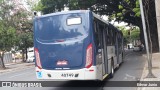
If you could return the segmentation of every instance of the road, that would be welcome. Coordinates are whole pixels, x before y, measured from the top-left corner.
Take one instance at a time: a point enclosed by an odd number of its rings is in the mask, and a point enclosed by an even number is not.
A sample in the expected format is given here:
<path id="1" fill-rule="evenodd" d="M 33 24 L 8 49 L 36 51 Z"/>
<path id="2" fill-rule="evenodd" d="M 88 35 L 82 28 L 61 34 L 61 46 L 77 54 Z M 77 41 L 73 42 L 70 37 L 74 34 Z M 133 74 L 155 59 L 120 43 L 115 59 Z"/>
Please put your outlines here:
<path id="1" fill-rule="evenodd" d="M 135 81 L 139 80 L 141 77 L 144 65 L 146 61 L 144 60 L 139 52 L 134 52 L 131 50 L 126 52 L 126 56 L 123 63 L 121 64 L 119 68 L 115 70 L 115 73 L 113 78 L 111 79 L 107 79 L 105 80 L 106 82 L 102 85 L 103 87 L 71 87 L 55 87 L 31 88 L 0 88 L 0 89 L 5 90 L 22 90 L 20 89 L 27 90 L 59 90 L 83 90 L 81 89 L 86 90 L 136 90 L 136 87 L 106 87 L 107 84 L 107 81 Z M 35 74 L 34 66 L 30 68 L 26 68 L 25 70 L 14 71 L 6 73 L 0 74 L 0 80 L 3 81 L 37 81 Z M 73 84 L 74 86 L 75 82 L 71 82 L 71 81 L 67 83 Z M 62 86 L 66 84 L 66 83 L 63 83 Z M 83 83 L 85 82 L 80 82 Z"/>

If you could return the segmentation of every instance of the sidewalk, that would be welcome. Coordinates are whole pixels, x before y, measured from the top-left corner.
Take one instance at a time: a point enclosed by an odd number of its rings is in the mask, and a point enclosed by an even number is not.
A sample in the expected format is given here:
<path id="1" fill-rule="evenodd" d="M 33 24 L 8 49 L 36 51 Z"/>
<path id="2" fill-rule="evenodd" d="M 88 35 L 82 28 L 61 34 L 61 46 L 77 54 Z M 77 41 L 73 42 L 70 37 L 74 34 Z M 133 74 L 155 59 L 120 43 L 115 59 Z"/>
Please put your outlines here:
<path id="1" fill-rule="evenodd" d="M 146 77 L 148 73 L 148 65 L 147 58 L 146 54 L 142 56 L 146 59 L 146 61 L 145 65 L 141 78 L 140 82 L 141 81 L 160 81 L 160 53 L 153 53 L 152 56 L 152 72 L 156 78 L 146 78 Z M 137 90 L 160 90 L 160 86 L 158 87 L 138 87 Z"/>
<path id="2" fill-rule="evenodd" d="M 23 62 L 21 61 L 23 60 L 16 60 L 16 62 L 8 63 L 10 64 L 5 64 L 6 68 L 5 70 L 0 70 L 0 74 L 4 73 L 8 73 L 8 72 L 22 70 L 28 68 L 34 67 L 35 63 L 36 62 L 29 62 L 31 63 Z"/>

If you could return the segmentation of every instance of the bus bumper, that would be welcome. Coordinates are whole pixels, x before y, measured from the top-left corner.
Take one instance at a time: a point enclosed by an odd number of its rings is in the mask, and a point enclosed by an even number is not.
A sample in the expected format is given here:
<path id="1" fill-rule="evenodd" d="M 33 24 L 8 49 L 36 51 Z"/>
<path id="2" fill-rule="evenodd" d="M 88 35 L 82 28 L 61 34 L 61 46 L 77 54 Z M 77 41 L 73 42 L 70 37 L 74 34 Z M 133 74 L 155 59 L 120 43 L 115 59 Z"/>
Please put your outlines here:
<path id="1" fill-rule="evenodd" d="M 61 80 L 96 80 L 98 79 L 96 74 L 98 74 L 96 70 L 97 70 L 96 67 L 97 66 L 92 66 L 88 69 L 89 68 L 85 68 L 76 70 L 52 70 L 38 69 L 40 68 L 36 67 L 36 73 L 37 79 L 46 79 Z"/>

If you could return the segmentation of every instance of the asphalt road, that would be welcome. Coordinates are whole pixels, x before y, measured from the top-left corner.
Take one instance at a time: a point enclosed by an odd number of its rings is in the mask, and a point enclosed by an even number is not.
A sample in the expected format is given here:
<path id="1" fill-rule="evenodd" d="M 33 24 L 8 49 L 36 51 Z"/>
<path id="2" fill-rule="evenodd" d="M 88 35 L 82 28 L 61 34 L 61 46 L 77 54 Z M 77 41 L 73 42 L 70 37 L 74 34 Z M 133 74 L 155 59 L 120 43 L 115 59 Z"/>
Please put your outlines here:
<path id="1" fill-rule="evenodd" d="M 139 52 L 134 52 L 131 50 L 126 52 L 126 56 L 123 63 L 121 64 L 119 68 L 115 70 L 115 73 L 113 78 L 111 79 L 106 79 L 102 86 L 102 87 L 70 87 L 62 87 L 65 86 L 69 83 L 69 84 L 74 86 L 75 82 L 73 81 L 66 82 L 61 84 L 59 87 L 55 87 L 31 88 L 0 88 L 0 90 L 33 90 L 65 90 L 63 89 L 68 90 L 136 90 L 137 87 L 107 87 L 108 80 L 109 81 L 138 81 L 141 77 L 144 65 L 146 60 L 144 60 Z M 34 66 L 30 68 L 26 68 L 25 70 L 13 71 L 6 73 L 0 74 L 0 81 L 39 81 L 36 78 L 35 73 Z M 81 82 L 78 84 L 83 84 L 87 82 Z"/>

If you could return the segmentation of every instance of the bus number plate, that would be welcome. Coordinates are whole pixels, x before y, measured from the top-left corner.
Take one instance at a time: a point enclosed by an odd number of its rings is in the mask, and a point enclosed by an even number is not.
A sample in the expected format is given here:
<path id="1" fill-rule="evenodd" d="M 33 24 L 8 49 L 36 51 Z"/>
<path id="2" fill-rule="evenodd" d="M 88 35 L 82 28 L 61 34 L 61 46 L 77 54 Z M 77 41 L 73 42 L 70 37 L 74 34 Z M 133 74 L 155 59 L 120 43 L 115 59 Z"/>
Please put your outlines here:
<path id="1" fill-rule="evenodd" d="M 62 77 L 74 77 L 74 74 L 72 73 L 68 73 L 64 74 L 61 74 Z"/>

